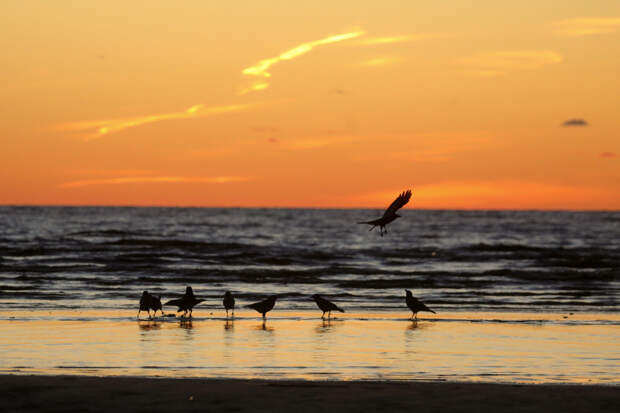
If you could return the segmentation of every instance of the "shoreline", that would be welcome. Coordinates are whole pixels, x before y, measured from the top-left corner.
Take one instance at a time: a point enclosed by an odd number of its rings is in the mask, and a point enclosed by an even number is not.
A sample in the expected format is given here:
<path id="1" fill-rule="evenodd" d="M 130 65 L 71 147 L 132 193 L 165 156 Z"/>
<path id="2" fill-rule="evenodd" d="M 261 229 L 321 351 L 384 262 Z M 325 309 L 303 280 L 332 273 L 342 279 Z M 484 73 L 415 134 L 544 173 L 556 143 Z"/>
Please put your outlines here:
<path id="1" fill-rule="evenodd" d="M 29 412 L 34 411 L 58 412 L 70 410 L 98 412 L 120 410 L 159 412 L 157 411 L 278 411 L 327 409 L 341 412 L 390 410 L 412 408 L 424 411 L 526 412 L 531 411 L 564 412 L 615 412 L 620 400 L 620 387 L 612 385 L 568 384 L 520 384 L 418 381 L 414 382 L 390 381 L 329 381 L 193 378 L 98 377 L 63 375 L 21 375 L 1 374 L 0 379 L 0 410 Z"/>

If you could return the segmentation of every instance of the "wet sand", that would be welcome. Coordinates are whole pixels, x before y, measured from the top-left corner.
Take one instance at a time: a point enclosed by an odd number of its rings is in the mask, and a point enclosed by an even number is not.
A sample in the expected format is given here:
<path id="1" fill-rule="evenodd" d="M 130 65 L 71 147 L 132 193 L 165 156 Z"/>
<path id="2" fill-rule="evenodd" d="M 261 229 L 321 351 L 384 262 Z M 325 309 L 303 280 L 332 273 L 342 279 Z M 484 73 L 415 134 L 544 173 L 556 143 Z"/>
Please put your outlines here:
<path id="1" fill-rule="evenodd" d="M 0 375 L 0 411 L 45 412 L 87 411 L 92 412 L 125 411 L 164 412 L 207 411 L 254 412 L 293 411 L 336 411 L 340 412 L 401 411 L 408 409 L 418 412 L 434 411 L 477 412 L 615 412 L 620 404 L 620 386 L 563 385 L 527 385 L 435 382 L 285 381 L 203 379 L 168 379 L 124 377 L 40 376 Z"/>

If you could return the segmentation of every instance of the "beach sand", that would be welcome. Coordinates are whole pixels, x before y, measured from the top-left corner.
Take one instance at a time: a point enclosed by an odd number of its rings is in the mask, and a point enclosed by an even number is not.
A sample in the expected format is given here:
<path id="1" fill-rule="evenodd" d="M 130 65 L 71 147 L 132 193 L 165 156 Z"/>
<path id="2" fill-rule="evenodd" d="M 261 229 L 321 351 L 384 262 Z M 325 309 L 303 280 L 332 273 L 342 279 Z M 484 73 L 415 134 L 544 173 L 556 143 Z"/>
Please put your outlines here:
<path id="1" fill-rule="evenodd" d="M 71 411 L 92 412 L 115 411 L 173 412 L 198 411 L 260 412 L 287 411 L 327 411 L 350 412 L 388 411 L 443 412 L 447 411 L 460 412 L 616 412 L 620 403 L 620 387 L 599 385 L 540 385 L 428 382 L 281 381 L 210 379 L 169 379 L 121 377 L 47 376 L 1 375 L 0 380 L 0 411 L 15 412 L 62 412 Z"/>

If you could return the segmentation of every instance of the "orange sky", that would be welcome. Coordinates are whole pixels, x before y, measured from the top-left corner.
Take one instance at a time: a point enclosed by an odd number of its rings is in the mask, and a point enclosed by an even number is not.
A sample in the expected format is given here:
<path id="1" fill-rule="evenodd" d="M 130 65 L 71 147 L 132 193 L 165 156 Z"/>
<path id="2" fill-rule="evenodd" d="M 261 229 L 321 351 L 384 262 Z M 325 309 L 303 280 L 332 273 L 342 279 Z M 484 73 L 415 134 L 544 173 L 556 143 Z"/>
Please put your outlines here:
<path id="1" fill-rule="evenodd" d="M 276 1 L 185 2 L 61 1 L 7 1 L 0 19 L 0 42 L 2 46 L 0 124 L 0 204 L 358 207 L 386 207 L 402 189 L 414 188 L 412 208 L 573 209 L 620 210 L 620 1 L 542 1 L 538 3 L 482 1 L 411 2 L 393 1 L 288 2 Z"/>

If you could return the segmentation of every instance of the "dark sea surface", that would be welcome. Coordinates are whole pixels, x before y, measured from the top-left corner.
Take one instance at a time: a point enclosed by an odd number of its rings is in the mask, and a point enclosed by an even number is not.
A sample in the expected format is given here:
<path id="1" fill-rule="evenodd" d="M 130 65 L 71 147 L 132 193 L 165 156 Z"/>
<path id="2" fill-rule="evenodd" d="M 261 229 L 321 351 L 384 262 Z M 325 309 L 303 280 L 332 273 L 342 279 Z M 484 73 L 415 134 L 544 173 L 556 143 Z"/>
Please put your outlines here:
<path id="1" fill-rule="evenodd" d="M 380 210 L 87 207 L 0 207 L 0 304 L 3 309 L 135 309 L 142 290 L 163 295 L 163 301 L 183 294 L 186 285 L 191 285 L 196 295 L 207 300 L 196 309 L 221 309 L 221 298 L 225 290 L 233 291 L 240 306 L 270 294 L 281 294 L 277 309 L 302 310 L 317 308 L 309 296 L 318 293 L 335 300 L 349 312 L 404 311 L 404 289 L 409 289 L 435 311 L 580 312 L 617 312 L 620 287 L 620 212 L 459 211 L 406 210 L 398 220 L 388 226 L 389 233 L 383 237 L 356 222 L 381 216 Z"/>

